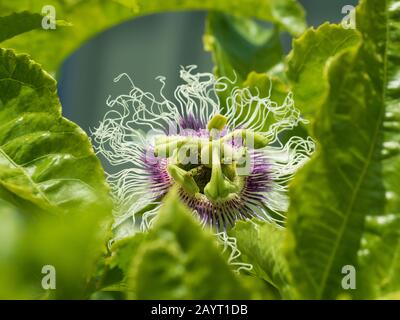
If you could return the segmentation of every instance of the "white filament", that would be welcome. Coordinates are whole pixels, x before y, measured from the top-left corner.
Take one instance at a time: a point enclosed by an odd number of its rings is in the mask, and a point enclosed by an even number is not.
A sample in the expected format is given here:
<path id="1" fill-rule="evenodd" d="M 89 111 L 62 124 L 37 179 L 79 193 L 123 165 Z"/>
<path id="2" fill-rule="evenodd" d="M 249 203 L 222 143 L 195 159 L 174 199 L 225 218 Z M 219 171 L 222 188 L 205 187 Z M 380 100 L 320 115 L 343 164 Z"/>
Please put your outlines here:
<path id="1" fill-rule="evenodd" d="M 223 246 L 223 253 L 229 250 L 230 250 L 230 252 L 228 260 L 228 264 L 232 266 L 233 267 L 235 272 L 238 273 L 243 270 L 248 272 L 252 270 L 253 269 L 253 265 L 246 263 L 240 261 L 239 258 L 241 256 L 241 252 L 240 251 L 237 247 L 237 239 L 234 237 L 229 237 L 226 232 L 221 232 L 216 234 L 217 237 L 219 241 Z"/>

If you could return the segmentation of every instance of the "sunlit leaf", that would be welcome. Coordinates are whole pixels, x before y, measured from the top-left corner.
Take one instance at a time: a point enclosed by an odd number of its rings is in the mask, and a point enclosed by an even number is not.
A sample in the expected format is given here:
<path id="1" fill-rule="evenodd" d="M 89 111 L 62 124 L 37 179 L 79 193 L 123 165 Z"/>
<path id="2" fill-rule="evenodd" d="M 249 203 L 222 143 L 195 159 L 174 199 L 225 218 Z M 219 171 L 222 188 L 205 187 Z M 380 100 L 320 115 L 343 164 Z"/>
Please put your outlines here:
<path id="1" fill-rule="evenodd" d="M 41 28 L 41 22 L 43 18 L 40 14 L 36 13 L 22 12 L 20 13 L 13 13 L 8 16 L 4 16 L 0 17 L 0 42 L 11 38 L 19 34 L 30 31 L 36 29 Z"/>
<path id="2" fill-rule="evenodd" d="M 324 298 L 336 298 L 342 294 L 359 297 L 368 296 L 368 292 L 360 290 L 347 291 L 342 288 L 341 281 L 344 276 L 341 272 L 344 265 L 353 265 L 359 271 L 361 266 L 358 255 L 366 217 L 384 214 L 385 188 L 392 187 L 383 179 L 387 164 L 382 160 L 383 138 L 387 141 L 388 135 L 383 133 L 385 116 L 391 108 L 387 101 L 393 101 L 395 90 L 391 92 L 388 88 L 388 79 L 392 71 L 388 72 L 388 65 L 394 53 L 392 41 L 398 36 L 389 19 L 389 9 L 395 10 L 398 16 L 399 5 L 395 6 L 393 1 L 363 0 L 357 11 L 357 27 L 362 35 L 363 43 L 343 51 L 331 58 L 325 70 L 328 81 L 328 92 L 316 115 L 315 126 L 315 135 L 319 142 L 315 156 L 297 175 L 291 189 L 291 203 L 288 222 L 289 233 L 287 253 L 298 297 L 315 299 Z M 391 159 L 398 164 L 398 157 Z"/>
<path id="3" fill-rule="evenodd" d="M 230 269 L 216 244 L 216 238 L 211 233 L 204 231 L 189 211 L 180 202 L 174 192 L 166 198 L 165 203 L 158 214 L 158 218 L 153 228 L 133 259 L 128 280 L 130 290 L 128 295 L 132 298 L 143 299 L 228 299 L 248 298 L 252 295 L 243 285 Z"/>
<path id="4" fill-rule="evenodd" d="M 205 45 L 205 49 L 212 52 L 215 65 L 215 72 L 217 76 L 225 76 L 231 79 L 236 79 L 239 84 L 245 80 L 250 72 L 266 72 L 281 62 L 283 57 L 283 50 L 281 45 L 279 29 L 276 27 L 269 27 L 262 26 L 251 20 L 242 18 L 232 17 L 216 13 L 209 13 L 207 21 L 206 34 L 204 38 Z"/>
<path id="5" fill-rule="evenodd" d="M 375 12 L 375 21 L 380 22 L 381 34 L 376 34 L 375 43 L 379 44 L 379 49 L 385 52 L 383 61 L 386 65 L 382 68 L 385 89 L 383 97 L 385 106 L 384 130 L 384 140 L 382 154 L 383 173 L 386 199 L 384 212 L 377 217 L 369 217 L 368 222 L 369 229 L 363 240 L 363 244 L 360 253 L 362 260 L 362 269 L 366 279 L 370 280 L 373 297 L 378 298 L 387 296 L 389 300 L 392 293 L 400 291 L 400 64 L 400 26 L 399 22 L 400 12 L 400 1 L 388 0 L 386 4 L 386 11 L 382 11 L 382 4 L 371 2 L 364 6 L 363 12 Z M 376 25 L 364 20 L 362 25 L 364 32 L 376 33 Z"/>
<path id="6" fill-rule="evenodd" d="M 361 267 L 359 279 L 360 287 L 367 291 L 370 297 L 379 298 L 388 295 L 399 290 L 400 286 L 400 215 L 391 214 L 386 216 L 368 217 L 367 222 L 366 234 L 363 236 L 362 247 L 359 252 L 360 263 Z"/>
<path id="7" fill-rule="evenodd" d="M 91 292 L 90 281 L 100 255 L 104 254 L 107 223 L 107 217 L 102 213 L 95 211 L 59 217 L 51 216 L 41 216 L 40 219 L 28 220 L 15 208 L 9 205 L 5 207 L 0 203 L 1 236 L 0 249 L 0 299 L 41 299 L 46 298 L 69 299 L 79 299 L 88 298 Z M 44 267 L 47 266 L 55 267 L 54 282 L 55 288 L 50 289 L 42 286 L 42 279 L 49 274 Z M 49 284 L 46 280 L 44 283 Z"/>
<path id="8" fill-rule="evenodd" d="M 311 28 L 300 37 L 293 41 L 293 48 L 287 60 L 288 67 L 287 74 L 292 86 L 296 104 L 306 116 L 313 116 L 318 112 L 319 108 L 326 98 L 328 94 L 327 68 L 329 60 L 347 49 L 352 47 L 360 42 L 360 36 L 358 32 L 352 29 L 345 29 L 340 25 L 334 25 L 326 23 L 315 29 Z"/>
<path id="9" fill-rule="evenodd" d="M 17 55 L 11 50 L 0 49 L 0 197 L 30 212 L 40 209 L 54 213 L 61 212 L 93 210 L 109 211 L 110 205 L 108 194 L 108 188 L 105 182 L 104 173 L 99 161 L 93 151 L 88 137 L 78 126 L 62 117 L 61 109 L 56 90 L 56 82 L 33 61 L 26 55 Z"/>
<path id="10" fill-rule="evenodd" d="M 250 263 L 253 267 L 252 273 L 254 272 L 257 276 L 264 279 L 278 289 L 284 298 L 287 293 L 287 287 L 288 283 L 287 272 L 287 263 L 283 254 L 283 250 L 284 230 L 272 224 L 263 222 L 251 221 L 237 223 L 230 233 L 237 241 L 238 248 L 241 253 L 240 260 L 247 263 Z"/>
<path id="11" fill-rule="evenodd" d="M 97 33 L 117 24 L 139 16 L 168 11 L 195 10 L 206 10 L 221 11 L 231 14 L 257 18 L 279 24 L 285 29 L 295 34 L 300 33 L 305 27 L 304 13 L 300 5 L 295 0 L 270 0 L 266 1 L 256 0 L 249 0 L 245 2 L 238 0 L 225 0 L 221 1 L 207 0 L 167 0 L 163 1 L 155 0 L 111 0 L 107 1 L 91 0 L 82 0 L 68 1 L 54 0 L 50 1 L 46 0 L 3 0 L 0 5 L 0 11 L 2 15 L 8 15 L 12 13 L 27 10 L 32 13 L 41 14 L 44 6 L 53 5 L 56 11 L 56 20 L 62 19 L 73 25 L 69 28 L 60 28 L 44 30 L 37 30 L 24 34 L 5 42 L 3 46 L 13 48 L 21 52 L 29 52 L 34 59 L 43 65 L 45 69 L 53 72 L 57 70 L 60 64 L 67 55 L 71 53 L 82 43 Z"/>

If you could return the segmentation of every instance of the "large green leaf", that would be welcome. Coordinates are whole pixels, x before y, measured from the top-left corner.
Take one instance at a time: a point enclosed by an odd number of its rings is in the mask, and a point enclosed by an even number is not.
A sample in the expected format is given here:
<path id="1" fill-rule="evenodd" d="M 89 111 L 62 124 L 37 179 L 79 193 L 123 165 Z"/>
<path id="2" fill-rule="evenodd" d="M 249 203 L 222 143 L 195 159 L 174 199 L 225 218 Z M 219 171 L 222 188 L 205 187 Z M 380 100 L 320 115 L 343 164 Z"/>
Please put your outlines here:
<path id="1" fill-rule="evenodd" d="M 17 218 L 18 210 L 0 199 L 0 259 L 0 299 L 21 298 L 29 294 L 27 288 L 17 283 L 16 276 L 9 276 L 15 274 L 14 265 L 10 262 L 13 258 L 14 252 L 17 245 L 19 235 L 21 234 L 21 222 Z"/>
<path id="2" fill-rule="evenodd" d="M 374 298 L 380 298 L 399 291 L 400 285 L 400 214 L 390 214 L 385 216 L 369 217 L 367 223 L 366 233 L 363 238 L 362 244 L 362 248 L 359 252 L 360 264 L 361 268 L 359 278 L 361 279 L 360 286 L 368 292 L 368 296 Z"/>
<path id="3" fill-rule="evenodd" d="M 297 174 L 290 191 L 291 201 L 288 217 L 288 257 L 291 261 L 290 268 L 299 297 L 316 299 L 323 298 L 336 298 L 342 294 L 364 298 L 367 292 L 344 290 L 341 285 L 343 265 L 353 265 L 359 271 L 358 251 L 363 234 L 366 217 L 384 213 L 384 191 L 382 167 L 386 165 L 382 158 L 382 150 L 383 138 L 388 139 L 383 130 L 385 114 L 388 110 L 388 62 L 393 52 L 391 41 L 396 35 L 392 34 L 391 22 L 388 18 L 390 8 L 398 13 L 400 6 L 393 1 L 371 0 L 363 0 L 357 10 L 357 27 L 362 35 L 362 44 L 341 52 L 330 60 L 325 69 L 328 92 L 316 115 L 315 126 L 315 134 L 318 141 L 317 151 L 312 160 Z"/>
<path id="4" fill-rule="evenodd" d="M 56 82 L 33 61 L 26 55 L 17 55 L 11 50 L 0 49 L 0 197 L 1 197 L 28 211 L 44 210 L 54 212 L 84 211 L 90 208 L 109 211 L 109 205 L 108 190 L 101 165 L 94 153 L 87 135 L 76 125 L 62 117 L 61 109 L 56 90 Z"/>
<path id="5" fill-rule="evenodd" d="M 100 256 L 105 251 L 105 224 L 107 217 L 96 211 L 88 211 L 83 214 L 75 214 L 59 217 L 47 215 L 42 216 L 38 219 L 27 221 L 17 208 L 4 204 L 0 201 L 0 284 L 0 299 L 41 299 L 45 298 L 72 299 L 88 298 L 93 288 L 89 282 Z M 55 268 L 55 289 L 46 290 L 42 285 L 42 280 L 48 273 L 43 270 L 43 266 L 51 266 Z"/>
<path id="6" fill-rule="evenodd" d="M 248 0 L 244 2 L 240 0 L 225 0 L 221 1 L 207 0 L 112 0 L 105 1 L 95 0 L 75 0 L 71 1 L 53 0 L 21 0 L 17 1 L 11 0 L 3 0 L 0 5 L 1 15 L 8 15 L 12 13 L 27 10 L 32 13 L 41 13 L 42 6 L 53 5 L 56 10 L 56 19 L 62 19 L 73 24 L 72 28 L 58 28 L 54 30 L 35 30 L 5 42 L 4 46 L 14 48 L 21 52 L 29 52 L 35 60 L 41 63 L 47 70 L 56 71 L 62 60 L 82 43 L 97 33 L 117 24 L 132 18 L 149 14 L 167 11 L 182 10 L 210 10 L 223 11 L 235 15 L 258 18 L 276 23 L 295 34 L 303 30 L 305 26 L 303 9 L 293 0 L 270 0 L 266 1 L 256 0 Z"/>
<path id="7" fill-rule="evenodd" d="M 382 19 L 382 29 L 386 26 L 386 30 L 376 40 L 385 50 L 384 62 L 385 66 L 382 71 L 385 78 L 385 89 L 383 97 L 386 109 L 384 124 L 384 141 L 382 155 L 383 170 L 386 195 L 385 212 L 377 217 L 368 217 L 368 233 L 364 236 L 362 248 L 360 254 L 362 261 L 362 267 L 366 278 L 370 279 L 371 296 L 376 298 L 387 296 L 400 290 L 400 63 L 400 1 L 386 1 L 386 11 L 375 19 Z M 381 9 L 371 5 L 365 6 L 363 10 L 374 10 Z M 371 30 L 375 25 L 368 25 Z"/>
<path id="8" fill-rule="evenodd" d="M 122 262 L 118 264 L 124 267 L 129 247 L 133 255 L 132 262 L 127 272 L 128 297 L 138 299 L 244 299 L 262 297 L 252 281 L 246 281 L 233 273 L 216 242 L 216 237 L 208 231 L 203 229 L 187 208 L 182 205 L 174 191 L 167 196 L 163 206 L 159 212 L 157 220 L 145 238 L 135 238 L 130 245 L 123 244 L 124 252 L 119 254 L 119 258 Z"/>
<path id="9" fill-rule="evenodd" d="M 206 10 L 220 11 L 239 16 L 252 17 L 277 23 L 278 24 L 293 34 L 299 34 L 305 29 L 305 14 L 300 4 L 295 0 L 233 0 L 223 0 L 219 1 L 209 0 L 170 0 L 166 1 L 152 0 L 135 0 L 135 5 L 139 12 L 150 13 L 175 10 L 191 10 L 195 9 Z M 128 2 L 125 0 L 123 2 Z"/>
<path id="10" fill-rule="evenodd" d="M 31 31 L 37 29 L 42 29 L 42 20 L 45 17 L 38 13 L 32 13 L 27 11 L 17 12 L 19 13 L 14 12 L 6 16 L 0 16 L 0 42 L 10 39 L 20 34 Z M 71 26 L 70 24 L 64 21 L 60 20 L 54 21 L 56 27 L 61 27 Z"/>
<path id="11" fill-rule="evenodd" d="M 207 21 L 206 34 L 204 39 L 205 49 L 212 52 L 215 65 L 215 72 L 218 77 L 225 76 L 231 79 L 237 78 L 237 83 L 242 83 L 246 78 L 250 72 L 266 72 L 281 62 L 283 58 L 283 51 L 280 40 L 279 28 L 275 27 L 268 28 L 260 25 L 253 21 L 248 19 L 233 17 L 217 13 L 209 13 Z"/>
<path id="12" fill-rule="evenodd" d="M 270 223 L 255 221 L 238 221 L 229 234 L 237 239 L 237 247 L 241 253 L 240 260 L 253 265 L 252 273 L 265 280 L 279 290 L 282 297 L 287 298 L 286 294 L 288 293 L 287 263 L 283 254 L 283 250 L 284 230 Z"/>
<path id="13" fill-rule="evenodd" d="M 175 194 L 170 194 L 160 212 L 156 224 L 149 234 L 149 238 L 139 250 L 138 254 L 133 259 L 133 265 L 131 266 L 130 285 L 133 291 L 133 297 L 145 299 L 188 298 L 206 299 L 217 298 L 247 298 L 251 296 L 243 287 L 227 265 L 219 251 L 212 235 L 204 232 L 188 211 L 179 201 Z"/>
<path id="14" fill-rule="evenodd" d="M 325 72 L 325 68 L 329 60 L 345 50 L 354 46 L 360 41 L 360 37 L 359 33 L 352 29 L 344 29 L 342 26 L 325 23 L 316 29 L 311 28 L 300 37 L 293 41 L 293 48 L 287 59 L 287 76 L 291 83 L 295 101 L 297 105 L 303 113 L 309 116 L 315 115 L 328 94 L 328 87 L 327 76 Z"/>
<path id="15" fill-rule="evenodd" d="M 36 29 L 41 28 L 41 22 L 43 18 L 40 14 L 36 13 L 22 12 L 20 13 L 13 13 L 7 16 L 0 17 L 0 42 L 1 42 L 22 33 Z"/>

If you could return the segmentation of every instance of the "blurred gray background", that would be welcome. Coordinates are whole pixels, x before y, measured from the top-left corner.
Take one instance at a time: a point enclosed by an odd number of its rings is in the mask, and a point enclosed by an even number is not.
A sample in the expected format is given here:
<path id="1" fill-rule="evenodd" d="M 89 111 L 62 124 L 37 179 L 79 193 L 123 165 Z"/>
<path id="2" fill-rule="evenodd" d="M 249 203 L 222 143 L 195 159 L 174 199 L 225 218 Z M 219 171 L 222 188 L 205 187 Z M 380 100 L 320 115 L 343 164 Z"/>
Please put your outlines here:
<path id="1" fill-rule="evenodd" d="M 121 81 L 115 85 L 112 80 L 121 73 L 128 73 L 139 87 L 156 95 L 160 88 L 160 83 L 154 79 L 157 75 L 167 76 L 167 84 L 166 91 L 171 92 L 179 82 L 179 69 L 181 65 L 185 66 L 195 64 L 200 72 L 212 72 L 212 66 L 211 55 L 203 50 L 202 39 L 204 28 L 205 12 L 182 12 L 152 15 L 140 18 L 119 25 L 98 35 L 82 46 L 66 60 L 60 72 L 58 88 L 63 108 L 64 116 L 77 123 L 86 131 L 97 126 L 106 111 L 105 101 L 109 95 L 117 95 L 128 92 L 129 88 L 127 81 Z M 341 12 L 343 5 L 357 5 L 358 0 L 300 0 L 306 11 L 308 24 L 312 26 L 317 26 L 326 21 L 333 22 L 340 22 L 343 16 Z M 286 35 L 282 39 L 286 53 L 290 50 L 291 42 L 290 36 Z"/>

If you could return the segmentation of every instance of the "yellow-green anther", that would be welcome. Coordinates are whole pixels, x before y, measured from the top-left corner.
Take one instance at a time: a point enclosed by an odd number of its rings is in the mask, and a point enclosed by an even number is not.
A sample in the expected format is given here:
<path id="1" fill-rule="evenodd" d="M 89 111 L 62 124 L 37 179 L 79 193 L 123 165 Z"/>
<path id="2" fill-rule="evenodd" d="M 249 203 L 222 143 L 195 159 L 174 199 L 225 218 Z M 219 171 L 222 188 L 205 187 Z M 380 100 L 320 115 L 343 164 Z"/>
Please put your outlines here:
<path id="1" fill-rule="evenodd" d="M 268 145 L 268 138 L 263 135 L 259 133 L 248 130 L 246 130 L 245 136 L 244 140 L 245 139 L 246 146 L 249 146 L 251 140 L 253 143 L 253 145 L 254 149 L 258 149 L 263 148 Z"/>
<path id="2" fill-rule="evenodd" d="M 236 168 L 236 163 L 234 162 L 230 164 L 222 164 L 222 171 L 225 176 L 232 181 L 233 180 L 235 179 L 237 175 Z"/>
<path id="3" fill-rule="evenodd" d="M 167 168 L 167 170 L 172 179 L 184 189 L 184 191 L 191 195 L 194 195 L 199 192 L 199 189 L 195 181 L 192 176 L 192 174 L 177 166 L 173 164 L 169 164 Z"/>
<path id="4" fill-rule="evenodd" d="M 242 138 L 244 143 L 247 147 L 251 146 L 251 144 L 254 149 L 259 149 L 264 147 L 268 145 L 269 142 L 267 137 L 259 133 L 250 130 L 238 129 L 240 130 L 236 130 L 222 138 L 222 141 L 227 142 L 231 142 L 233 139 L 238 138 Z"/>
<path id="5" fill-rule="evenodd" d="M 227 164 L 231 163 L 235 161 L 239 161 L 245 157 L 246 157 L 246 155 L 247 151 L 245 147 L 233 147 L 229 145 L 225 144 L 221 150 L 222 162 L 226 164 Z"/>
<path id="6" fill-rule="evenodd" d="M 177 141 L 172 141 L 165 143 L 156 143 L 155 145 L 154 152 L 155 156 L 166 157 L 170 157 L 177 148 L 181 147 L 184 143 L 184 141 L 182 140 L 175 140 Z"/>
<path id="7" fill-rule="evenodd" d="M 216 114 L 210 119 L 207 125 L 208 130 L 210 131 L 213 129 L 220 131 L 224 128 L 228 120 L 226 117 L 220 114 Z"/>
<path id="8" fill-rule="evenodd" d="M 238 191 L 238 186 L 233 183 L 224 177 L 221 166 L 220 159 L 220 149 L 218 143 L 213 143 L 212 150 L 212 169 L 211 178 L 207 185 L 206 185 L 204 189 L 204 193 L 208 199 L 213 201 L 222 200 L 229 196 L 230 194 Z"/>
<path id="9" fill-rule="evenodd" d="M 185 138 L 180 136 L 158 136 L 155 141 L 155 144 L 164 144 L 172 142 L 176 142 L 185 140 Z"/>
<path id="10" fill-rule="evenodd" d="M 228 134 L 221 138 L 222 141 L 225 142 L 232 142 L 233 139 L 238 138 L 244 138 L 245 134 L 245 130 L 241 129 L 238 129 Z"/>

